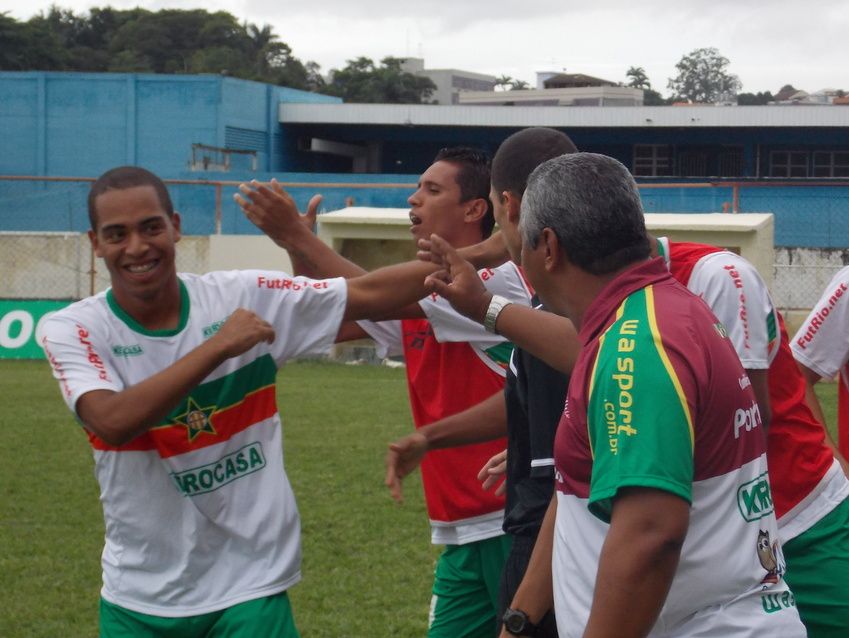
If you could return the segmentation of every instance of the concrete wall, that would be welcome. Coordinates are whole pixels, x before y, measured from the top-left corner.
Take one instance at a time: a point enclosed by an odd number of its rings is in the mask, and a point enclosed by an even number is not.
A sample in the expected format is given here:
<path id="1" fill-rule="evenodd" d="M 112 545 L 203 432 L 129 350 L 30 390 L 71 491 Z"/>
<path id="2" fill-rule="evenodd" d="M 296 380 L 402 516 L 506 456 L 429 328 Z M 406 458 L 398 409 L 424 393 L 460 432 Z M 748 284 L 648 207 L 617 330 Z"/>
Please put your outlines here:
<path id="1" fill-rule="evenodd" d="M 100 260 L 93 259 L 87 237 L 77 233 L 0 233 L 0 299 L 78 299 L 109 287 L 108 274 Z M 775 250 L 775 265 L 765 274 L 774 276 L 771 290 L 776 304 L 785 316 L 789 334 L 793 334 L 833 275 L 849 261 L 849 250 L 779 249 Z M 178 246 L 177 267 L 182 272 L 203 272 L 215 270 L 262 268 L 292 272 L 288 255 L 264 236 L 214 235 L 210 236 L 184 236 Z M 365 228 L 351 232 L 351 228 L 330 230 L 333 225 L 329 217 L 323 225 L 321 236 L 347 257 L 368 269 L 413 258 L 414 250 L 406 222 L 399 216 L 378 233 L 381 237 L 368 239 Z M 653 224 L 653 230 L 680 239 L 718 242 L 743 252 L 739 236 L 733 241 L 697 233 L 680 233 L 674 224 Z M 355 344 L 351 349 L 340 348 L 336 354 L 342 358 L 368 358 L 370 351 Z M 30 357 L 21 350 L 17 356 Z"/>
<path id="2" fill-rule="evenodd" d="M 833 250 L 778 247 L 772 250 L 772 218 L 768 215 L 663 215 L 649 214 L 646 222 L 652 232 L 678 239 L 723 245 L 741 253 L 754 263 L 771 286 L 776 304 L 783 309 L 807 309 L 814 303 L 834 273 L 849 262 L 849 249 Z M 80 298 L 108 286 L 108 275 L 99 260 L 93 260 L 88 240 L 84 233 L 0 232 L 0 298 L 58 299 L 63 298 Z M 387 264 L 411 259 L 415 256 L 406 209 L 383 209 L 351 208 L 319 216 L 319 235 L 334 249 L 369 270 Z M 187 273 L 226 269 L 265 268 L 292 272 L 288 255 L 263 235 L 190 235 L 184 235 L 178 247 L 178 269 Z"/>

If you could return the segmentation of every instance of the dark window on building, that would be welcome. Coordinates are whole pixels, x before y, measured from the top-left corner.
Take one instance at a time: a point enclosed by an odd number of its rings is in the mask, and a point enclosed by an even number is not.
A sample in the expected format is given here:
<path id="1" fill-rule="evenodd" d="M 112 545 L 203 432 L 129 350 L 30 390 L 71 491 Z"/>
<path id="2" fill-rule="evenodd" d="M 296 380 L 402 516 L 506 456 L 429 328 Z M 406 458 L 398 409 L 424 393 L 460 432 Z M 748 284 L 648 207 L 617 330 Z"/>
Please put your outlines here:
<path id="1" fill-rule="evenodd" d="M 849 177 L 849 151 L 817 151 L 813 153 L 813 177 Z"/>
<path id="2" fill-rule="evenodd" d="M 464 90 L 487 91 L 493 90 L 494 86 L 494 82 L 467 77 L 462 76 L 452 75 L 451 80 L 452 87 Z"/>
<path id="3" fill-rule="evenodd" d="M 672 147 L 668 145 L 656 144 L 639 144 L 634 146 L 634 155 L 632 173 L 636 176 L 672 176 Z"/>
<path id="4" fill-rule="evenodd" d="M 743 148 L 734 148 L 730 149 L 725 149 L 718 154 L 718 177 L 739 177 L 743 175 Z"/>
<path id="5" fill-rule="evenodd" d="M 679 150 L 678 159 L 679 170 L 678 174 L 683 177 L 706 177 L 710 175 L 708 156 L 707 152 L 701 151 Z"/>
<path id="6" fill-rule="evenodd" d="M 786 178 L 809 177 L 809 152 L 805 151 L 770 151 L 770 159 L 769 176 L 772 177 Z"/>

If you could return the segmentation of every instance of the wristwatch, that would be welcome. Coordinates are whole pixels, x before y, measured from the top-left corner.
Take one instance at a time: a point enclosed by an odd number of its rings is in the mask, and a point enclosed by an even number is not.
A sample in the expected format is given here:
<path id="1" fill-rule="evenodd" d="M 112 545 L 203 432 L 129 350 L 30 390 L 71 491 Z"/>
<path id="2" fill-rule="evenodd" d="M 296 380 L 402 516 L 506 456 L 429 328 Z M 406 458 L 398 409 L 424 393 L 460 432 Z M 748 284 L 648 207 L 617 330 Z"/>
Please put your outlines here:
<path id="1" fill-rule="evenodd" d="M 489 332 L 496 334 L 498 334 L 496 328 L 496 322 L 499 315 L 506 306 L 512 303 L 509 299 L 499 295 L 493 295 L 491 299 L 487 310 L 485 316 L 483 324 L 485 329 Z"/>
<path id="2" fill-rule="evenodd" d="M 538 626 L 530 622 L 528 615 L 524 611 L 507 608 L 502 618 L 503 625 L 507 632 L 513 635 L 532 637 L 536 636 L 538 631 Z"/>

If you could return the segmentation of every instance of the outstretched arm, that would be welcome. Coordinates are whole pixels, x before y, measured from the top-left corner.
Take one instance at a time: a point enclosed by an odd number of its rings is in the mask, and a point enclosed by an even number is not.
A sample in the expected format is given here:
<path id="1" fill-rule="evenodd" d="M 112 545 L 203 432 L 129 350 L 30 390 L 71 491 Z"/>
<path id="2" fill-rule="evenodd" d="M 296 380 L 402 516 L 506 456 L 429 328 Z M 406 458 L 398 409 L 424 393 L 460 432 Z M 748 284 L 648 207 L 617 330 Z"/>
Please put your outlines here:
<path id="1" fill-rule="evenodd" d="M 399 502 L 403 501 L 402 488 L 402 480 L 418 466 L 426 453 L 433 449 L 452 447 L 492 440 L 506 435 L 507 426 L 506 409 L 503 392 L 497 392 L 487 399 L 464 411 L 450 416 L 418 429 L 413 433 L 390 444 L 386 457 L 386 474 L 385 483 L 394 499 Z"/>
<path id="2" fill-rule="evenodd" d="M 314 217 L 320 199 L 317 195 L 310 200 L 305 222 L 291 197 L 275 180 L 268 186 L 255 182 L 240 185 L 241 194 L 236 194 L 235 198 L 248 218 L 280 246 L 286 249 L 300 274 L 314 278 L 343 277 L 350 279 L 365 275 L 366 271 L 338 254 L 313 234 L 309 220 Z M 375 320 L 424 317 L 422 310 L 416 302 L 427 294 L 422 282 L 426 276 L 437 270 L 438 266 L 432 262 L 414 261 L 386 267 L 368 274 L 375 275 L 365 282 L 373 288 L 369 302 L 376 304 L 374 312 L 356 316 Z M 501 237 L 494 237 L 467 249 L 469 255 L 484 263 L 504 262 L 507 258 Z M 407 291 L 415 291 L 418 296 L 411 296 Z"/>
<path id="3" fill-rule="evenodd" d="M 344 277 L 349 278 L 365 274 L 365 270 L 335 252 L 315 235 L 312 228 L 321 198 L 320 194 L 312 197 L 304 220 L 293 199 L 274 179 L 269 186 L 253 180 L 250 184 L 240 184 L 240 194 L 235 194 L 234 198 L 250 221 L 258 227 L 279 246 L 288 251 L 297 274 L 315 278 Z"/>
<path id="4" fill-rule="evenodd" d="M 157 424 L 186 397 L 188 393 L 225 360 L 243 353 L 262 341 L 273 342 L 275 335 L 273 327 L 250 311 L 240 308 L 233 313 L 215 335 L 167 368 L 143 381 L 118 392 L 107 390 L 94 390 L 82 395 L 76 403 L 77 414 L 87 429 L 110 445 L 123 445 Z"/>
<path id="5" fill-rule="evenodd" d="M 338 254 L 313 234 L 308 224 L 304 223 L 291 196 L 274 180 L 270 187 L 254 181 L 240 186 L 241 195 L 237 194 L 235 198 L 248 218 L 280 246 L 287 250 L 295 263 L 299 264 L 305 275 L 315 278 L 344 277 L 349 279 L 349 314 L 345 319 L 381 319 L 422 317 L 423 313 L 416 302 L 427 294 L 422 282 L 426 276 L 435 270 L 435 265 L 416 261 L 383 268 L 370 273 Z M 312 215 L 319 202 L 313 197 L 308 215 Z M 369 277 L 364 281 L 356 281 L 363 276 Z"/>
<path id="6" fill-rule="evenodd" d="M 495 268 L 510 260 L 510 256 L 507 250 L 505 242 L 501 235 L 501 231 L 497 231 L 488 238 L 476 244 L 458 249 L 458 253 L 473 265 L 476 269 Z M 422 238 L 418 242 L 417 258 L 423 261 L 432 262 L 441 267 L 443 260 L 431 251 L 431 240 Z"/>
<path id="7" fill-rule="evenodd" d="M 555 314 L 511 303 L 505 307 L 498 316 L 495 324 L 496 332 L 557 370 L 566 373 L 571 372 L 580 349 L 576 331 L 571 321 Z M 457 311 L 473 320 L 483 324 L 492 296 L 484 287 L 472 265 L 466 261 L 446 242 L 434 234 L 431 239 L 431 251 L 442 259 L 443 269 L 428 277 L 426 283 L 431 290 L 446 298 Z"/>

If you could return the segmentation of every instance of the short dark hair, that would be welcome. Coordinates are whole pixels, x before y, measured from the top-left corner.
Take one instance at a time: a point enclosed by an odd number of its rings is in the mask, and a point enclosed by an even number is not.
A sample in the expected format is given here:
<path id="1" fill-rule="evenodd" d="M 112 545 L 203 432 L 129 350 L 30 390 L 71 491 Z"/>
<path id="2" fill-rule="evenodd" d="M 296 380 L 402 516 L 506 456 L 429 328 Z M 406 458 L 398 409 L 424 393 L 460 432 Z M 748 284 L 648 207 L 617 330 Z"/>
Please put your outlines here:
<path id="1" fill-rule="evenodd" d="M 443 161 L 457 165 L 459 169 L 456 176 L 456 181 L 460 188 L 462 202 L 480 198 L 484 199 L 487 204 L 487 210 L 481 221 L 481 230 L 484 238 L 489 237 L 491 233 L 495 223 L 492 203 L 489 198 L 490 186 L 490 159 L 483 151 L 468 147 L 450 147 L 441 149 L 435 157 L 434 162 Z"/>
<path id="2" fill-rule="evenodd" d="M 523 242 L 535 248 L 544 228 L 551 228 L 572 263 L 588 273 L 599 275 L 612 273 L 649 256 L 650 248 L 639 192 L 635 181 L 626 168 L 615 159 L 602 155 L 590 153 L 576 153 L 559 156 L 543 163 L 529 176 L 526 194 L 523 199 L 519 224 Z"/>
<path id="3" fill-rule="evenodd" d="M 88 196 L 88 211 L 90 223 L 92 230 L 97 230 L 97 220 L 95 202 L 97 197 L 110 190 L 122 190 L 140 186 L 151 186 L 155 190 L 161 206 L 169 218 L 173 216 L 174 210 L 171 198 L 163 181 L 153 173 L 143 168 L 136 166 L 122 166 L 111 169 L 103 174 L 92 184 Z"/>
<path id="4" fill-rule="evenodd" d="M 577 147 L 565 133 L 551 128 L 533 127 L 521 130 L 513 134 L 503 141 L 492 160 L 491 179 L 493 189 L 498 193 L 510 190 L 521 198 L 524 194 L 529 176 L 537 166 L 548 160 L 561 155 L 578 152 Z"/>

